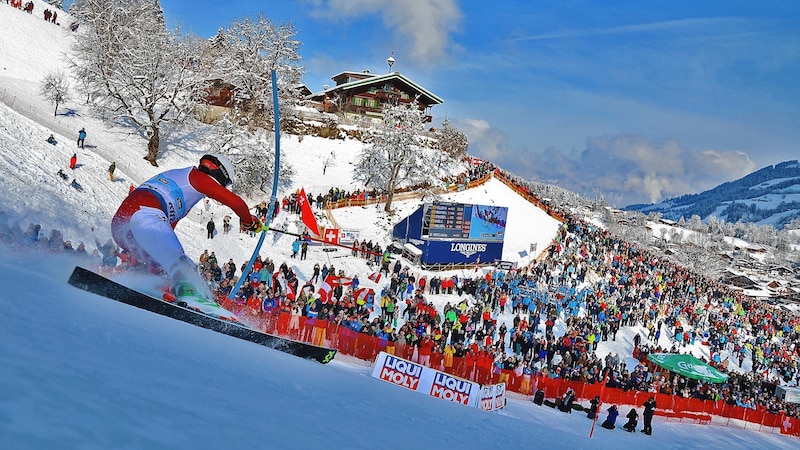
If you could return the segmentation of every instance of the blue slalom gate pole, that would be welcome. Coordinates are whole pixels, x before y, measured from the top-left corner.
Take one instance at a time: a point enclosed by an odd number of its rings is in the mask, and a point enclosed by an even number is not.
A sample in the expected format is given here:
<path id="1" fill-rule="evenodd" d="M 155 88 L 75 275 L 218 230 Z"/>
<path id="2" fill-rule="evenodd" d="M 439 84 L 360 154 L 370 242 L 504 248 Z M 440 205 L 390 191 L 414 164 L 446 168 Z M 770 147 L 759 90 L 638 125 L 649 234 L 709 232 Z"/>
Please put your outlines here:
<path id="1" fill-rule="evenodd" d="M 254 251 L 248 263 L 244 269 L 239 279 L 229 294 L 228 298 L 232 300 L 238 292 L 245 279 L 249 274 L 263 244 L 274 211 L 277 196 L 280 162 L 280 137 L 279 112 L 276 69 L 271 71 L 272 92 L 273 98 L 275 146 L 275 156 L 274 173 L 272 191 L 267 216 L 258 241 Z"/>

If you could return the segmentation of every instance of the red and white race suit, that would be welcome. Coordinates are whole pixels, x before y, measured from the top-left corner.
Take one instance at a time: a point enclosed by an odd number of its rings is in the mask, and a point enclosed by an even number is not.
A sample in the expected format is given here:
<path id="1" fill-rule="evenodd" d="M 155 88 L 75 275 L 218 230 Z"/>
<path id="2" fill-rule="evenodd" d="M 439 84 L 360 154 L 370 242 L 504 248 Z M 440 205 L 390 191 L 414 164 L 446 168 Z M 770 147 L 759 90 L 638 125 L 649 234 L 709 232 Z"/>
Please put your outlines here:
<path id="1" fill-rule="evenodd" d="M 186 259 L 184 250 L 174 231 L 176 224 L 203 198 L 208 197 L 228 206 L 240 217 L 245 225 L 251 223 L 252 217 L 246 204 L 241 198 L 221 185 L 213 177 L 193 167 L 166 171 L 153 177 L 131 192 L 120 206 L 112 220 L 112 235 L 117 244 L 130 252 L 140 261 L 150 264 L 156 264 L 169 273 L 180 259 Z"/>

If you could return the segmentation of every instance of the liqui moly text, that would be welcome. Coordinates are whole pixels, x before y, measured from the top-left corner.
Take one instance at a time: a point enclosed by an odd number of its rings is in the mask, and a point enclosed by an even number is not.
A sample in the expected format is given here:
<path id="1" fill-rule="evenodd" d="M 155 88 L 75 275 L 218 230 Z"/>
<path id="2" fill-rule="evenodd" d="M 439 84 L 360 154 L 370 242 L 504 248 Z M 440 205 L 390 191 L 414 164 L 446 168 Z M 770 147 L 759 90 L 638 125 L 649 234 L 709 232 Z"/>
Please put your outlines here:
<path id="1" fill-rule="evenodd" d="M 422 373 L 423 367 L 419 365 L 391 356 L 387 355 L 384 363 L 379 375 L 380 379 L 415 391 L 419 383 L 419 379 Z"/>
<path id="2" fill-rule="evenodd" d="M 430 393 L 431 396 L 454 402 L 460 403 L 464 405 L 468 405 L 471 391 L 473 386 L 471 382 L 452 377 L 446 374 L 437 372 L 434 377 Z"/>

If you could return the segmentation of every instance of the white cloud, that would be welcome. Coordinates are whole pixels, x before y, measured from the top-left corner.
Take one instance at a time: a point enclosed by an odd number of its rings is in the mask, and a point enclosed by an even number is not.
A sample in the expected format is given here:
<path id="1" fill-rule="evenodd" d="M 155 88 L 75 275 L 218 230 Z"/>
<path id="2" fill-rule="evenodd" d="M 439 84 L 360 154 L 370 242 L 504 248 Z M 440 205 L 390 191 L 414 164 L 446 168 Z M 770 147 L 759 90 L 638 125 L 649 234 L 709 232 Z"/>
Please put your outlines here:
<path id="1" fill-rule="evenodd" d="M 458 30 L 463 15 L 456 1 L 452 0 L 396 0 L 392 1 L 376 0 L 314 0 L 307 2 L 312 8 L 311 15 L 320 19 L 354 20 L 373 15 L 378 15 L 386 27 L 400 39 L 408 44 L 408 51 L 404 53 L 415 63 L 424 65 L 433 63 L 445 56 L 450 43 L 450 34 Z"/>
<path id="2" fill-rule="evenodd" d="M 557 176 L 563 185 L 579 193 L 586 193 L 598 189 L 610 199 L 619 199 L 619 206 L 640 202 L 647 203 L 658 202 L 664 199 L 689 193 L 697 193 L 714 187 L 721 183 L 737 179 L 750 173 L 756 169 L 755 163 L 744 152 L 732 150 L 722 151 L 715 150 L 691 151 L 672 140 L 656 143 L 642 136 L 630 135 L 609 136 L 588 138 L 586 149 L 566 160 L 559 158 L 560 165 L 548 165 L 549 154 L 540 154 L 538 168 L 561 168 Z"/>

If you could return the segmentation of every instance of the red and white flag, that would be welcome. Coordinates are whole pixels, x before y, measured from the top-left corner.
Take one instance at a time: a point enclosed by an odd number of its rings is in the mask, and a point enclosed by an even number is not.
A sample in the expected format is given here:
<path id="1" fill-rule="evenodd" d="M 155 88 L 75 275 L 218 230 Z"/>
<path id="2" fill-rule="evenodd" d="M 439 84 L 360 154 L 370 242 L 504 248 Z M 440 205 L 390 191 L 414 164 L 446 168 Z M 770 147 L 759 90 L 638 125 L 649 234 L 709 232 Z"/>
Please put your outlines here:
<path id="1" fill-rule="evenodd" d="M 285 292 L 287 284 L 286 279 L 284 274 L 280 269 L 273 274 L 272 278 L 274 290 L 277 292 Z"/>
<path id="2" fill-rule="evenodd" d="M 376 284 L 379 283 L 382 276 L 383 275 L 379 272 L 374 272 L 369 275 L 368 276 L 367 278 Z"/>
<path id="3" fill-rule="evenodd" d="M 317 292 L 319 295 L 319 299 L 324 303 L 332 303 L 332 291 L 337 286 L 348 286 L 352 284 L 352 278 L 341 277 L 329 274 L 321 284 Z"/>
<path id="4" fill-rule="evenodd" d="M 480 270 L 480 255 L 478 255 L 475 266 L 474 271 L 477 272 Z"/>
<path id="5" fill-rule="evenodd" d="M 325 230 L 323 237 L 323 243 L 338 244 L 339 242 L 339 229 L 334 228 L 330 228 Z"/>
<path id="6" fill-rule="evenodd" d="M 302 187 L 298 196 L 298 204 L 300 205 L 301 215 L 302 222 L 306 225 L 311 233 L 316 236 L 320 236 L 319 228 L 315 217 L 313 213 L 305 192 Z"/>
<path id="7" fill-rule="evenodd" d="M 358 288 L 353 292 L 353 297 L 357 304 L 362 305 L 366 304 L 366 301 L 369 295 L 372 294 L 374 298 L 374 291 L 369 288 Z"/>
<path id="8" fill-rule="evenodd" d="M 285 294 L 288 299 L 295 300 L 296 298 L 296 294 L 294 289 L 292 286 L 292 284 L 287 282 L 286 285 L 286 294 Z"/>

